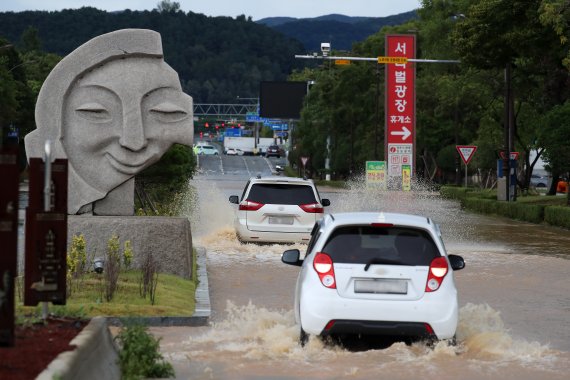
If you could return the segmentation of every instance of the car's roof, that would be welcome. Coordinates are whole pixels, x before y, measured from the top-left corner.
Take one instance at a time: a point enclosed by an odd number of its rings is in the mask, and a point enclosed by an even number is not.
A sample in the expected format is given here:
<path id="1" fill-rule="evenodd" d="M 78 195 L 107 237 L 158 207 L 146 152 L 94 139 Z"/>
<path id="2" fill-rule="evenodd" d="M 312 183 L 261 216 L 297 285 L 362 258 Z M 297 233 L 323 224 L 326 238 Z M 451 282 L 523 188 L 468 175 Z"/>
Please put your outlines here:
<path id="1" fill-rule="evenodd" d="M 268 176 L 264 177 L 256 177 L 251 179 L 251 183 L 286 183 L 299 184 L 303 184 L 314 185 L 312 180 L 293 177 L 275 176 Z"/>
<path id="2" fill-rule="evenodd" d="M 348 212 L 342 213 L 329 214 L 326 221 L 327 224 L 332 221 L 336 225 L 351 225 L 360 224 L 387 223 L 397 225 L 414 226 L 426 229 L 431 229 L 433 226 L 433 222 L 428 218 L 424 216 L 398 213 L 370 212 Z"/>

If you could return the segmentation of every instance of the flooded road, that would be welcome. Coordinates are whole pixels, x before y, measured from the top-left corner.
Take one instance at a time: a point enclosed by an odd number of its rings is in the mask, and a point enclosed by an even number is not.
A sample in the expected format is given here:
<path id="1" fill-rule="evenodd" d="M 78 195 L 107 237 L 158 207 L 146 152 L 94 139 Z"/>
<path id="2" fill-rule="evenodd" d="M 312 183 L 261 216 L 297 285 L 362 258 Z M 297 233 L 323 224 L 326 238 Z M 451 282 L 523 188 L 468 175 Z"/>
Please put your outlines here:
<path id="1" fill-rule="evenodd" d="M 201 175 L 191 182 L 199 191 L 198 207 L 191 219 L 196 244 L 206 247 L 208 254 L 208 271 L 212 309 L 211 326 L 198 328 L 180 327 L 150 329 L 161 338 L 161 350 L 174 366 L 178 379 L 413 379 L 426 376 L 448 379 L 567 379 L 570 369 L 570 231 L 466 213 L 455 202 L 441 199 L 429 191 L 411 193 L 367 191 L 357 184 L 351 190 L 319 189 L 323 198 L 330 198 L 332 203 L 328 212 L 359 211 L 395 211 L 427 215 L 440 224 L 448 252 L 464 256 L 467 264 L 465 269 L 454 274 L 459 291 L 460 315 L 456 347 L 440 341 L 433 349 L 421 343 L 410 346 L 397 342 L 384 349 L 352 350 L 323 344 L 319 339 L 311 339 L 304 348 L 298 344 L 299 331 L 293 316 L 293 294 L 298 268 L 280 263 L 280 254 L 291 245 L 240 245 L 232 228 L 233 206 L 227 200 L 229 195 L 241 193 L 247 179 L 238 175 L 217 177 Z M 304 252 L 304 245 L 295 246 Z"/>

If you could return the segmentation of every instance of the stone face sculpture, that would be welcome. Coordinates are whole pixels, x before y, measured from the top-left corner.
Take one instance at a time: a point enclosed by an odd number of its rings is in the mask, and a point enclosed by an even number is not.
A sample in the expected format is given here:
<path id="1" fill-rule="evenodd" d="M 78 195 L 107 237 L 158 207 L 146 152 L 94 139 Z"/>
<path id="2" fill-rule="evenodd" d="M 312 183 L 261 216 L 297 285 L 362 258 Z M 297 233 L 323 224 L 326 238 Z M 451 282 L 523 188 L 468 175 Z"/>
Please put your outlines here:
<path id="1" fill-rule="evenodd" d="M 192 145 L 193 135 L 193 113 L 192 98 L 182 92 L 178 75 L 163 59 L 160 34 L 151 30 L 125 29 L 102 35 L 89 41 L 64 58 L 52 71 L 42 86 L 36 106 L 35 114 L 37 129 L 25 137 L 27 157 L 43 157 L 44 142 L 51 139 L 55 158 L 67 158 L 69 162 L 68 214 L 132 215 L 134 202 L 134 176 L 157 160 L 175 143 Z"/>

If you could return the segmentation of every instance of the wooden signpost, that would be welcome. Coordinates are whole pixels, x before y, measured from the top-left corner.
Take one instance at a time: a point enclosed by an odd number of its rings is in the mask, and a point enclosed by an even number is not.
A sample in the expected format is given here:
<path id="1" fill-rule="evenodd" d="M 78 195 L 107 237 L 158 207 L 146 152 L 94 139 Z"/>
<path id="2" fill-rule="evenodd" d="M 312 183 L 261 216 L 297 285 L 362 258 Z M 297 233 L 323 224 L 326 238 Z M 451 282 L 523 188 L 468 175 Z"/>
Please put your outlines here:
<path id="1" fill-rule="evenodd" d="M 67 159 L 57 159 L 52 163 L 48 153 L 44 162 L 41 158 L 29 158 L 29 205 L 26 211 L 25 277 L 24 305 L 29 306 L 35 306 L 40 302 L 44 302 L 44 318 L 47 317 L 47 301 L 61 306 L 66 303 L 66 275 L 67 265 L 66 261 L 67 241 L 67 200 L 68 172 Z"/>
<path id="2" fill-rule="evenodd" d="M 14 295 L 14 282 L 17 275 L 17 251 L 18 229 L 18 214 L 19 172 L 17 156 L 17 147 L 4 147 L 0 146 L 0 177 L 2 181 L 0 188 L 0 346 L 14 346 L 14 318 L 15 314 Z"/>

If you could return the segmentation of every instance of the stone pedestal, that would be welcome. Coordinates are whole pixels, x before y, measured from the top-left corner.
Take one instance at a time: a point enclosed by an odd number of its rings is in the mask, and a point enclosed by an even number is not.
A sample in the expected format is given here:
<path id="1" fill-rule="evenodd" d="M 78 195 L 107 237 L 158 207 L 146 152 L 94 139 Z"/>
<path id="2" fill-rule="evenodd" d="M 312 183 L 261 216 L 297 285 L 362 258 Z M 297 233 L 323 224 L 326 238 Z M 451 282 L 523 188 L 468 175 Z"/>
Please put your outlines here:
<path id="1" fill-rule="evenodd" d="M 160 265 L 159 272 L 174 274 L 189 279 L 192 275 L 192 240 L 190 224 L 188 218 L 168 217 L 116 216 L 78 216 L 68 215 L 68 247 L 70 247 L 72 236 L 83 234 L 86 242 L 86 248 L 89 258 L 105 257 L 109 239 L 114 235 L 118 235 L 122 248 L 126 239 L 131 241 L 134 257 L 133 264 L 135 268 L 139 268 L 143 258 L 150 253 Z"/>

